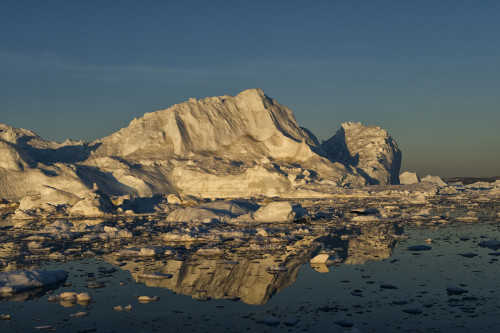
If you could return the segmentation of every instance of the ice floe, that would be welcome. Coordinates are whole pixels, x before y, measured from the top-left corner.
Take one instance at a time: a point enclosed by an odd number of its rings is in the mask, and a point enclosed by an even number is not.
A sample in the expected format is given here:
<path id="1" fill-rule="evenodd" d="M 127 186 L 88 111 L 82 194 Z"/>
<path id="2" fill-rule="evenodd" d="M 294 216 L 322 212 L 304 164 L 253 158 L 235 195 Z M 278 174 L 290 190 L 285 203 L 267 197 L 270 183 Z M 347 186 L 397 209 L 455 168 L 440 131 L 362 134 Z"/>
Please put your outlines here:
<path id="1" fill-rule="evenodd" d="M 30 289 L 37 288 L 59 283 L 66 280 L 68 276 L 67 272 L 62 270 L 50 271 L 40 271 L 35 270 L 31 271 L 18 271 L 0 272 L 0 293 L 14 293 Z"/>

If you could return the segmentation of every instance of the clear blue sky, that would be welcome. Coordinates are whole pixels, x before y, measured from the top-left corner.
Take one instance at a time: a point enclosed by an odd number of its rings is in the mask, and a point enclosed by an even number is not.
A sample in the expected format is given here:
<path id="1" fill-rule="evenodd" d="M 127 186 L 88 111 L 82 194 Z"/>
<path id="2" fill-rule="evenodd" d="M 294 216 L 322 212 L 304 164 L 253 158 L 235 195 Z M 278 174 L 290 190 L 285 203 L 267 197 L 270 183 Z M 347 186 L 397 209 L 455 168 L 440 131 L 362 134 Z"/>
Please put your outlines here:
<path id="1" fill-rule="evenodd" d="M 458 0 L 428 1 L 291 1 L 64 1 L 0 0 L 0 123 L 33 130 L 44 139 L 62 141 L 67 138 L 91 140 L 105 136 L 127 125 L 133 117 L 140 117 L 143 113 L 165 108 L 188 99 L 228 94 L 233 95 L 244 89 L 260 87 L 270 96 L 293 110 L 298 122 L 324 140 L 332 136 L 344 121 L 357 121 L 387 129 L 403 151 L 403 170 L 442 176 L 485 176 L 500 175 L 500 1 L 462 1 Z"/>

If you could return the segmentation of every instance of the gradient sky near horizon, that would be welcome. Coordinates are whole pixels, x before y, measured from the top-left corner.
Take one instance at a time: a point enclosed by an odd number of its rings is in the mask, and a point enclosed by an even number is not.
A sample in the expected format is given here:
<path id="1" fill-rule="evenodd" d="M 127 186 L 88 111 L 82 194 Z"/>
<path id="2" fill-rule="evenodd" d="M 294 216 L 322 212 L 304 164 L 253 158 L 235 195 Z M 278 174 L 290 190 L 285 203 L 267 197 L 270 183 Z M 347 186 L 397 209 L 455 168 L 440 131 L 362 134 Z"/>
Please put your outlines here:
<path id="1" fill-rule="evenodd" d="M 0 0 L 0 123 L 32 130 L 45 139 L 62 142 L 66 139 L 91 140 L 106 136 L 127 125 L 135 117 L 185 101 L 189 98 L 236 94 L 247 88 L 262 88 L 266 94 L 292 109 L 299 124 L 311 130 L 321 140 L 326 140 L 338 130 L 342 122 L 353 121 L 384 127 L 397 142 L 403 153 L 402 171 L 416 171 L 419 175 L 460 176 L 500 176 L 500 1 L 462 1 L 458 0 L 428 1 L 292 1 L 82 1 L 60 0 L 32 1 Z"/>

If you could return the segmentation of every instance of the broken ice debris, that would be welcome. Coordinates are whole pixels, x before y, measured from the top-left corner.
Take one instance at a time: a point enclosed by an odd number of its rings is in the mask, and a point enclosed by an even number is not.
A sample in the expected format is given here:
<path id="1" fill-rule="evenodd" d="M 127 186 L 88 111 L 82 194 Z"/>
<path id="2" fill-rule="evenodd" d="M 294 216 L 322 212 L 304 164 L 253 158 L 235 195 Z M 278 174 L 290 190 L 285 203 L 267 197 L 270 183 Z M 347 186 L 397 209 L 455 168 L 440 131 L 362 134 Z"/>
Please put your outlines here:
<path id="1" fill-rule="evenodd" d="M 86 312 L 80 311 L 82 312 L 73 313 L 75 314 L 70 314 L 71 317 L 83 317 L 88 315 L 88 313 Z"/>
<path id="2" fill-rule="evenodd" d="M 129 303 L 129 305 L 123 307 L 119 305 L 118 306 L 114 306 L 113 308 L 114 310 L 119 312 L 124 311 L 128 311 L 129 313 L 132 309 L 132 307 Z"/>

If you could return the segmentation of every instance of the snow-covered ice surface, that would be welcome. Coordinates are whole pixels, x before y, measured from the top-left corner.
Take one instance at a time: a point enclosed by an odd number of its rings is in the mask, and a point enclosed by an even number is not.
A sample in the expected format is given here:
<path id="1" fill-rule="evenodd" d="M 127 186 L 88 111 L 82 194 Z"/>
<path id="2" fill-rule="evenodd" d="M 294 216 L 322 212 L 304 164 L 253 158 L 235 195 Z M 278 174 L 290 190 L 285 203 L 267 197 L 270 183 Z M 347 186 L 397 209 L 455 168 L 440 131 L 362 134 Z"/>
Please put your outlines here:
<path id="1" fill-rule="evenodd" d="M 30 331 L 37 327 L 50 327 L 57 331 L 161 331 L 167 328 L 172 331 L 201 332 L 212 326 L 219 331 L 298 331 L 368 332 L 395 331 L 438 332 L 495 332 L 500 330 L 499 262 L 500 248 L 500 185 L 488 182 L 440 187 L 428 181 L 409 185 L 380 185 L 348 190 L 329 198 L 282 200 L 262 198 L 200 202 L 191 198 L 171 198 L 163 207 L 162 213 L 113 216 L 101 219 L 12 219 L 10 214 L 0 223 L 0 273 L 23 270 L 64 271 L 69 273 L 65 284 L 49 287 L 58 289 L 29 290 L 1 296 L 0 313 L 5 320 L 0 320 L 0 331 Z M 254 217 L 260 208 L 279 207 L 271 217 L 260 220 Z M 291 207 L 308 214 L 291 217 Z M 144 207 L 145 202 L 136 202 L 137 207 Z M 284 221 L 276 218 L 287 215 Z"/>

